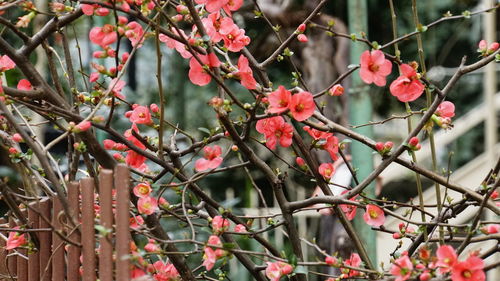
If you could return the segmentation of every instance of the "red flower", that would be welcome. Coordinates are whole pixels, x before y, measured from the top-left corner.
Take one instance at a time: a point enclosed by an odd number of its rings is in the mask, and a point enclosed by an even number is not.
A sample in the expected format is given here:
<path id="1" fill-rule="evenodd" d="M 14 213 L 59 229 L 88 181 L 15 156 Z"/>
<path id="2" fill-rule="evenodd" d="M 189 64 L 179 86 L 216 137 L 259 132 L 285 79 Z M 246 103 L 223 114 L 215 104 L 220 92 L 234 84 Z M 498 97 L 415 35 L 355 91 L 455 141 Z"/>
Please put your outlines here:
<path id="1" fill-rule="evenodd" d="M 395 281 L 403 281 L 408 280 L 411 275 L 413 269 L 413 265 L 411 261 L 407 255 L 403 255 L 395 261 L 391 268 L 390 273 L 396 277 Z"/>
<path id="2" fill-rule="evenodd" d="M 116 31 L 115 33 L 114 28 L 111 24 L 106 24 L 102 27 L 93 27 L 90 32 L 89 35 L 89 39 L 95 44 L 99 45 L 104 48 L 117 41 L 118 37 Z"/>
<path id="3" fill-rule="evenodd" d="M 9 232 L 9 234 L 6 244 L 5 250 L 11 250 L 24 245 L 27 243 L 24 232 L 23 234 L 16 232 L 11 231 L 13 232 Z M 18 225 L 15 229 L 19 229 Z"/>
<path id="4" fill-rule="evenodd" d="M 141 46 L 143 41 L 144 41 L 144 31 L 141 25 L 135 21 L 133 21 L 127 24 L 127 32 L 126 30 L 125 35 L 131 42 L 132 46 L 134 46 L 138 45 L 139 48 Z"/>
<path id="5" fill-rule="evenodd" d="M 326 139 L 331 136 L 332 136 L 332 133 L 322 131 L 312 128 L 309 126 L 304 126 L 303 129 L 307 132 L 308 132 L 311 137 L 315 140 Z"/>
<path id="6" fill-rule="evenodd" d="M 256 124 L 256 130 L 260 133 L 265 135 L 266 141 L 266 146 L 270 149 L 275 149 L 278 140 L 282 147 L 289 147 L 292 143 L 293 131 L 293 127 L 289 124 L 284 121 L 283 117 L 279 116 L 259 120 Z"/>
<path id="7" fill-rule="evenodd" d="M 127 82 L 120 80 L 117 79 L 119 78 L 115 78 L 110 81 L 107 91 L 111 91 L 111 92 L 114 96 L 121 99 L 125 99 L 125 98 L 121 93 L 121 92 Z"/>
<path id="8" fill-rule="evenodd" d="M 315 108 L 314 100 L 312 94 L 308 92 L 300 92 L 300 93 L 293 95 L 289 107 L 291 112 L 294 119 L 298 121 L 303 121 L 312 116 L 314 112 Z"/>
<path id="9" fill-rule="evenodd" d="M 236 72 L 236 75 L 240 78 L 241 82 L 242 85 L 246 88 L 250 90 L 256 89 L 256 85 L 257 83 L 253 76 L 253 72 L 249 65 L 248 59 L 244 56 L 240 55 L 238 62 L 238 72 Z"/>
<path id="10" fill-rule="evenodd" d="M 414 68 L 407 64 L 402 64 L 400 67 L 401 72 L 401 76 L 391 83 L 390 87 L 390 91 L 393 96 L 397 97 L 399 101 L 404 102 L 408 102 L 413 101 L 420 97 L 425 87 L 418 79 L 417 73 Z"/>
<path id="11" fill-rule="evenodd" d="M 205 9 L 210 13 L 216 12 L 220 10 L 224 5 L 228 4 L 229 0 L 196 0 L 194 1 L 198 4 L 205 4 Z"/>
<path id="12" fill-rule="evenodd" d="M 383 210 L 379 207 L 378 206 L 370 204 L 366 206 L 366 211 L 363 217 L 363 218 L 368 225 L 376 227 L 383 225 L 385 221 L 385 216 Z"/>
<path id="13" fill-rule="evenodd" d="M 220 33 L 223 37 L 224 43 L 224 47 L 226 47 L 229 51 L 234 52 L 239 52 L 244 47 L 250 43 L 250 38 L 245 35 L 245 30 L 240 28 L 235 24 L 231 25 L 225 25 L 221 26 Z"/>
<path id="14" fill-rule="evenodd" d="M 125 151 L 127 152 L 126 159 L 126 164 L 134 168 L 143 170 L 147 167 L 144 166 L 146 158 L 143 156 L 132 150 Z M 146 148 L 144 144 L 137 139 L 133 134 L 132 136 L 132 130 L 139 132 L 137 125 L 133 122 L 132 127 L 132 128 L 125 133 L 125 137 L 140 149 L 144 150 Z"/>
<path id="15" fill-rule="evenodd" d="M 167 36 L 163 34 L 159 34 L 159 39 L 160 41 L 165 43 L 167 47 L 172 49 L 175 48 L 175 49 L 182 57 L 187 59 L 192 57 L 192 55 L 186 48 L 184 44 Z M 188 38 L 187 36 L 181 28 L 180 30 L 180 34 L 176 31 L 178 30 L 171 28 L 171 32 L 183 38 Z"/>
<path id="16" fill-rule="evenodd" d="M 357 207 L 356 205 L 346 204 L 341 204 L 339 206 L 346 216 L 348 220 L 353 220 L 356 215 Z M 355 201 L 357 196 L 356 196 L 348 200 L 356 202 Z M 348 190 L 344 190 L 341 194 L 342 195 L 348 192 Z"/>
<path id="17" fill-rule="evenodd" d="M 355 267 L 359 267 L 361 264 L 361 260 L 360 256 L 356 253 L 352 253 L 349 259 L 345 260 L 344 264 L 348 266 Z M 355 270 L 348 269 L 349 274 L 347 275 L 350 277 L 352 277 L 360 275 L 360 272 Z"/>
<path id="18" fill-rule="evenodd" d="M 378 86 L 385 86 L 386 82 L 386 77 L 391 73 L 392 69 L 392 65 L 390 61 L 386 59 L 382 51 L 378 50 L 371 51 L 367 51 L 363 52 L 360 58 L 360 76 L 363 81 L 368 84 L 374 83 Z"/>
<path id="19" fill-rule="evenodd" d="M 203 171 L 217 168 L 222 163 L 223 159 L 223 158 L 219 156 L 223 153 L 220 146 L 216 145 L 212 146 L 214 147 L 206 146 L 203 148 L 204 154 L 204 158 L 198 159 L 195 163 L 195 170 L 198 171 Z"/>
<path id="20" fill-rule="evenodd" d="M 211 77 L 201 64 L 194 57 L 189 61 L 190 68 L 188 76 L 192 83 L 201 86 L 207 85 L 211 81 Z M 214 53 L 210 53 L 209 55 L 199 55 L 199 58 L 204 65 L 210 67 L 220 67 L 220 61 Z"/>
<path id="21" fill-rule="evenodd" d="M 147 124 L 152 124 L 153 122 L 151 118 L 151 114 L 149 110 L 146 106 L 136 106 L 131 113 L 129 120 L 133 123 L 140 124 L 144 124 L 149 125 Z"/>
<path id="22" fill-rule="evenodd" d="M 318 169 L 319 173 L 323 176 L 325 180 L 329 181 L 332 176 L 334 175 L 335 171 L 335 169 L 332 163 L 322 163 L 319 167 Z"/>
<path id="23" fill-rule="evenodd" d="M 291 93 L 285 89 L 285 87 L 280 85 L 276 91 L 272 92 L 268 95 L 268 100 L 270 105 L 268 109 L 269 114 L 270 113 L 281 113 L 287 110 L 288 110 L 291 100 Z"/>
<path id="24" fill-rule="evenodd" d="M 454 249 L 451 246 L 447 245 L 441 245 L 436 252 L 436 253 L 438 260 L 435 265 L 440 268 L 440 272 L 443 273 L 449 272 L 453 266 L 454 266 L 457 261 L 457 256 Z"/>
<path id="25" fill-rule="evenodd" d="M 28 80 L 24 79 L 22 79 L 18 82 L 17 87 L 17 89 L 22 90 L 26 90 L 24 91 L 30 90 L 32 89 L 32 85 L 31 84 Z"/>
<path id="26" fill-rule="evenodd" d="M 468 259 L 462 262 L 458 262 L 454 264 L 451 270 L 452 271 L 451 275 L 452 281 L 484 281 L 486 278 L 484 270 L 484 263 L 482 259 L 476 256 L 470 256 Z"/>
<path id="27" fill-rule="evenodd" d="M 2 55 L 4 56 L 0 56 L 0 72 L 4 72 L 8 70 L 12 69 L 17 65 L 6 55 Z"/>
<path id="28" fill-rule="evenodd" d="M 344 91 L 344 87 L 342 85 L 338 84 L 337 84 L 330 88 L 328 92 L 330 96 L 339 96 L 343 95 Z"/>
<path id="29" fill-rule="evenodd" d="M 326 138 L 326 142 L 322 147 L 323 149 L 329 153 L 333 161 L 336 161 L 338 158 L 338 138 L 332 135 Z"/>

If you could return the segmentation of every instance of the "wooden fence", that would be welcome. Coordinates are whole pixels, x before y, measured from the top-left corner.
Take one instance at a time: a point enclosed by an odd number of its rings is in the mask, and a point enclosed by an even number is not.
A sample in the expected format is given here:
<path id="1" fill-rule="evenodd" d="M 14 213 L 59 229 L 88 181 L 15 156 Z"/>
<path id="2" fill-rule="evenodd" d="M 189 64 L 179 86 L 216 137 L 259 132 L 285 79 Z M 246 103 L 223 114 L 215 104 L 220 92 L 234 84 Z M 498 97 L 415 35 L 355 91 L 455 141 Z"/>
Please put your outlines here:
<path id="1" fill-rule="evenodd" d="M 80 280 L 89 281 L 98 279 L 102 281 L 120 280 L 126 281 L 130 279 L 129 253 L 130 245 L 129 218 L 130 197 L 129 180 L 129 169 L 124 165 L 118 165 L 114 172 L 110 170 L 101 170 L 97 182 L 92 178 L 84 178 L 77 182 L 72 182 L 67 185 L 67 198 L 73 220 L 65 217 L 61 203 L 57 198 L 44 197 L 37 201 L 29 204 L 27 208 L 23 210 L 25 218 L 15 218 L 10 214 L 9 221 L 0 222 L 0 261 L 0 280 L 35 281 L 61 281 L 65 280 L 72 281 Z M 16 226 L 25 227 L 25 235 L 31 237 L 35 250 L 28 252 L 28 248 L 19 248 L 9 251 L 5 250 L 7 234 Z M 94 194 L 100 195 L 96 201 Z M 117 191 L 113 196 L 113 189 Z M 76 223 L 75 227 L 72 221 Z"/>

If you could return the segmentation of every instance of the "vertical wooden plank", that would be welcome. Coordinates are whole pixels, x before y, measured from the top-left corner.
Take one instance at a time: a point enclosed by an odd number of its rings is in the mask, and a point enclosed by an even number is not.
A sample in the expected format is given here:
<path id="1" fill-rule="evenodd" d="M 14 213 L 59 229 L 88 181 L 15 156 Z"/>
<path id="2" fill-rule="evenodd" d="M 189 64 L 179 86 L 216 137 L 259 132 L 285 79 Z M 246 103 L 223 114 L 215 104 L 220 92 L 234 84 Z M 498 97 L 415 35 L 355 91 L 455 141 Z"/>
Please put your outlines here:
<path id="1" fill-rule="evenodd" d="M 85 178 L 81 180 L 82 202 L 82 223 L 81 227 L 82 233 L 82 240 L 83 272 L 82 281 L 92 281 L 96 280 L 95 267 L 96 262 L 95 259 L 95 247 L 94 224 L 94 182 L 93 178 Z"/>
<path id="2" fill-rule="evenodd" d="M 39 254 L 40 264 L 40 281 L 51 281 L 52 273 L 50 265 L 51 257 L 51 249 L 52 239 L 50 231 L 41 231 L 38 236 L 40 241 L 40 250 Z M 39 228 L 50 228 L 51 206 L 51 202 L 48 197 L 40 201 L 39 208 L 40 213 L 39 224 Z"/>
<path id="3" fill-rule="evenodd" d="M 100 223 L 105 229 L 113 229 L 112 197 L 113 179 L 113 174 L 112 170 L 104 169 L 100 171 L 99 178 L 99 194 L 100 216 Z M 100 241 L 99 264 L 99 281 L 112 281 L 113 277 L 113 262 L 112 258 L 113 254 L 112 235 L 113 231 L 107 235 L 101 235 Z"/>
<path id="4" fill-rule="evenodd" d="M 53 252 L 52 261 L 52 281 L 65 281 L 65 268 L 64 245 L 63 241 L 60 236 L 53 232 L 52 233 L 52 254 Z M 59 216 L 63 211 L 61 203 L 57 198 L 58 197 L 53 197 L 52 200 L 53 209 L 53 213 L 51 219 L 53 227 L 58 231 L 62 231 L 62 224 Z"/>
<path id="5" fill-rule="evenodd" d="M 116 214 L 116 276 L 115 280 L 130 281 L 130 264 L 128 254 L 129 256 L 130 243 L 129 222 L 130 190 L 129 182 L 130 174 L 129 168 L 123 164 L 119 164 L 116 168 L 114 178 L 117 199 Z"/>
<path id="6" fill-rule="evenodd" d="M 17 275 L 17 257 L 15 256 L 10 256 L 7 261 L 8 271 L 10 275 L 15 276 Z M 9 226 L 10 228 L 14 228 L 16 225 L 11 213 L 9 220 Z M 8 254 L 10 254 L 14 251 L 9 251 Z"/>
<path id="7" fill-rule="evenodd" d="M 17 281 L 28 281 L 28 262 L 27 257 L 28 259 L 28 251 L 25 249 L 18 248 L 20 249 L 18 251 L 21 256 L 17 256 Z M 24 217 L 28 217 L 28 212 L 24 209 L 22 212 Z M 25 233 L 25 236 L 28 240 L 28 235 L 29 234 Z M 28 223 L 30 223 L 29 218 L 28 219 Z"/>
<path id="8" fill-rule="evenodd" d="M 40 281 L 40 269 L 39 250 L 41 249 L 35 249 L 37 250 L 28 255 L 28 281 Z M 32 203 L 28 209 L 28 219 L 31 229 L 35 229 L 39 228 L 39 214 L 33 209 L 37 209 L 37 203 Z M 38 232 L 36 237 L 39 237 Z"/>
<path id="9" fill-rule="evenodd" d="M 4 240 L 1 236 L 0 238 L 0 276 L 8 276 L 7 257 L 7 250 L 5 250 L 6 244 L 6 240 Z M 6 220 L 2 218 L 0 218 L 0 227 L 4 227 L 7 228 L 8 224 Z M 5 237 L 8 237 L 8 232 L 1 231 L 0 234 Z"/>
<path id="10" fill-rule="evenodd" d="M 72 245 L 68 245 L 67 262 L 67 281 L 79 281 L 80 279 L 79 271 L 80 267 L 80 257 L 81 251 L 80 247 Z M 77 219 L 74 220 L 80 223 L 80 186 L 78 182 L 70 182 L 68 185 L 68 201 L 72 217 Z M 69 240 L 77 243 L 81 243 L 81 239 L 80 232 L 76 229 L 67 229 L 69 235 L 68 236 Z M 66 218 L 66 222 L 68 222 L 68 218 Z"/>

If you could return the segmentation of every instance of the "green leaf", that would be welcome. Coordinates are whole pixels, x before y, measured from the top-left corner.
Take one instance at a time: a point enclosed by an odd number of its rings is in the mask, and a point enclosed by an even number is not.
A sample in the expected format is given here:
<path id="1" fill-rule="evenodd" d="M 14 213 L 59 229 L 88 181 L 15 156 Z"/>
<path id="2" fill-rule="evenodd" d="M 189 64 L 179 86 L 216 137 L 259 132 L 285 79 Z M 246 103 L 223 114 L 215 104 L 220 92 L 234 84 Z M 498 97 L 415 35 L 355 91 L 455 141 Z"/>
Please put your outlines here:
<path id="1" fill-rule="evenodd" d="M 199 127 L 198 130 L 203 132 L 209 135 L 211 134 L 210 130 L 206 128 L 202 127 Z"/>
<path id="2" fill-rule="evenodd" d="M 294 273 L 299 274 L 308 274 L 308 270 L 307 267 L 301 265 L 296 267 L 295 266 Z"/>

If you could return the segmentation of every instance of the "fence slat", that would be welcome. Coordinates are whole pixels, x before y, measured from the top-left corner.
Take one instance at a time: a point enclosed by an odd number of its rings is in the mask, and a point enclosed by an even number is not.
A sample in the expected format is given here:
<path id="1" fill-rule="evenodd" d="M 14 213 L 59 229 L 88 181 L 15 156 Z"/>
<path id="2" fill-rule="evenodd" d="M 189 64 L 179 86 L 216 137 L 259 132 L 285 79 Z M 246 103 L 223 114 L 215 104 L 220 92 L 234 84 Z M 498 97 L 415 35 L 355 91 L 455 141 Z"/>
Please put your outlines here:
<path id="1" fill-rule="evenodd" d="M 69 245 L 68 249 L 67 264 L 67 281 L 79 281 L 80 257 L 81 251 L 79 246 Z M 80 222 L 80 198 L 80 186 L 78 182 L 72 182 L 68 184 L 68 200 L 69 204 L 72 214 L 71 214 L 73 218 L 76 218 L 75 221 Z M 80 243 L 80 232 L 76 229 L 68 229 L 69 233 L 68 238 L 72 241 Z M 67 223 L 69 220 L 67 217 L 66 219 Z"/>
<path id="2" fill-rule="evenodd" d="M 95 255 L 94 216 L 94 182 L 93 178 L 85 178 L 81 180 L 82 198 L 82 242 L 83 268 L 83 281 L 92 281 L 96 280 L 95 267 L 96 262 L 95 259 Z"/>
<path id="3" fill-rule="evenodd" d="M 18 253 L 23 256 L 18 256 L 17 259 L 17 281 L 28 281 L 28 260 L 26 259 L 28 256 L 28 251 L 25 249 L 19 248 Z M 25 209 L 22 212 L 24 217 L 27 217 L 28 213 Z M 25 234 L 26 240 L 30 236 L 26 233 Z"/>
<path id="4" fill-rule="evenodd" d="M 113 179 L 112 170 L 104 169 L 100 171 L 99 178 L 99 194 L 100 216 L 100 223 L 105 229 L 113 229 L 112 197 Z M 113 262 L 112 257 L 113 253 L 112 236 L 113 231 L 107 235 L 101 235 L 100 241 L 99 264 L 99 279 L 102 281 L 112 281 L 113 277 Z"/>
<path id="5" fill-rule="evenodd" d="M 7 263 L 9 274 L 13 276 L 17 275 L 17 257 L 15 256 L 10 256 L 8 259 Z M 9 226 L 10 228 L 14 228 L 16 225 L 11 213 L 9 220 Z M 9 251 L 8 254 L 14 253 L 13 252 L 13 251 Z"/>
<path id="6" fill-rule="evenodd" d="M 40 281 L 40 266 L 39 253 L 39 249 L 28 255 L 28 281 Z M 34 229 L 39 228 L 39 214 L 33 209 L 37 209 L 37 202 L 30 204 L 30 208 L 28 208 L 28 219 L 30 226 L 30 228 Z M 38 233 L 34 234 L 39 237 Z"/>
<path id="7" fill-rule="evenodd" d="M 51 232 L 45 231 L 39 232 L 40 247 L 40 251 L 39 255 L 40 263 L 39 267 L 40 269 L 40 281 L 50 281 L 52 276 L 52 272 L 50 267 L 51 247 L 52 241 L 51 236 Z M 51 202 L 48 198 L 44 198 L 39 205 L 40 214 L 39 221 L 39 228 L 50 228 L 50 223 L 44 219 L 50 220 L 51 214 Z"/>
<path id="8" fill-rule="evenodd" d="M 0 236 L 0 280 L 2 280 L 2 276 L 8 276 L 8 272 L 7 257 L 7 250 L 5 250 L 6 245 L 6 241 L 2 238 Z M 0 218 L 0 225 L 2 225 L 2 227 L 5 227 L 7 223 L 6 219 Z M 8 237 L 8 232 L 1 231 L 0 234 L 4 236 L 4 237 Z"/>
<path id="9" fill-rule="evenodd" d="M 65 281 L 65 269 L 64 244 L 62 239 L 54 231 L 52 234 L 52 250 L 53 254 L 52 259 L 52 281 Z M 62 211 L 62 206 L 60 202 L 56 196 L 52 198 L 53 209 L 53 213 L 51 219 L 53 227 L 58 231 L 62 231 L 62 224 L 60 220 L 59 215 Z M 71 187 L 71 185 L 68 186 Z"/>
<path id="10" fill-rule="evenodd" d="M 126 281 L 130 280 L 129 257 L 128 258 L 130 246 L 129 220 L 130 192 L 129 185 L 130 171 L 126 165 L 121 164 L 116 167 L 114 178 L 117 199 L 116 214 L 116 280 L 121 280 Z"/>

